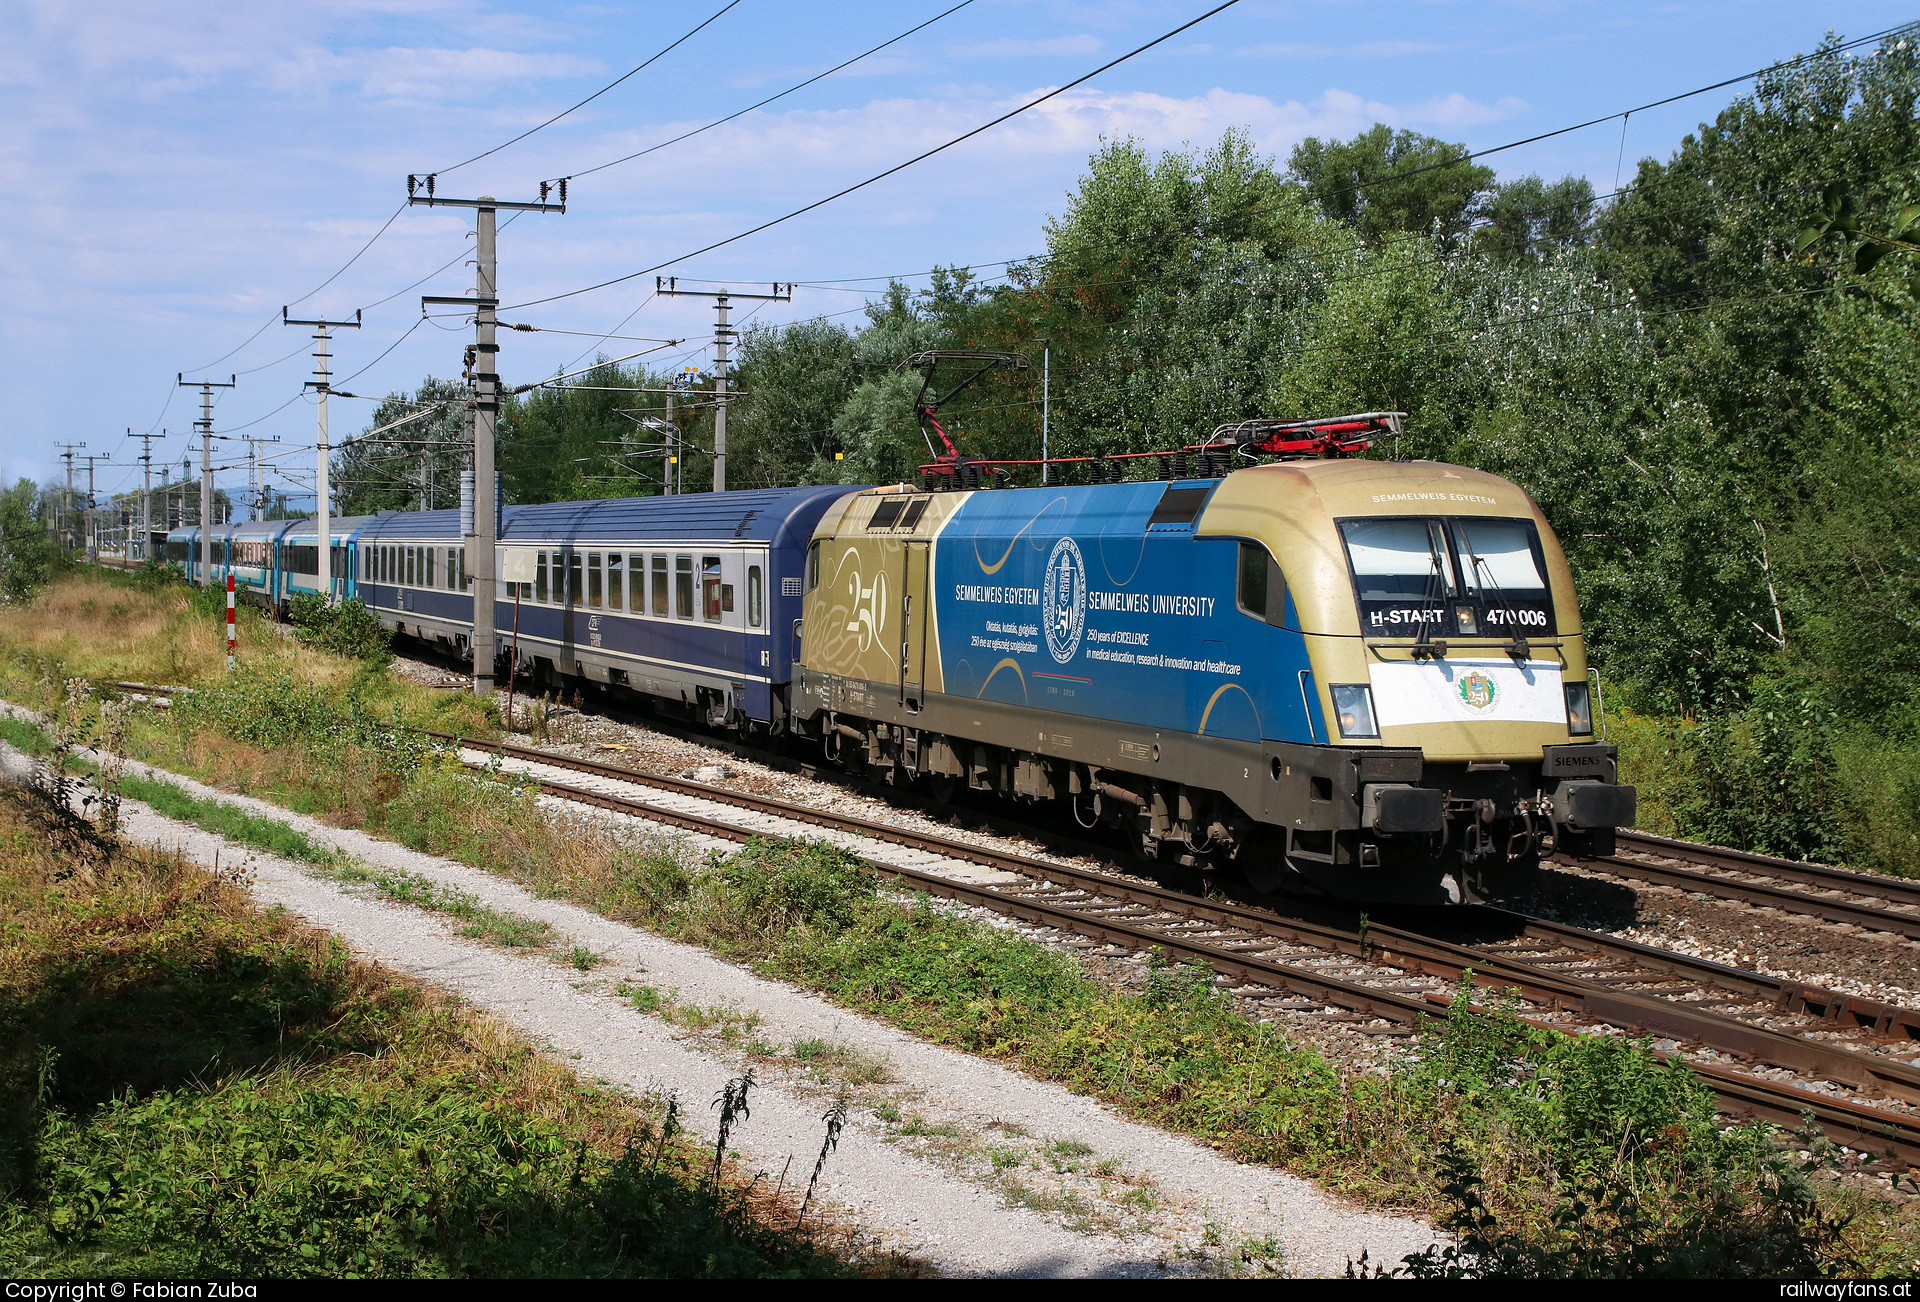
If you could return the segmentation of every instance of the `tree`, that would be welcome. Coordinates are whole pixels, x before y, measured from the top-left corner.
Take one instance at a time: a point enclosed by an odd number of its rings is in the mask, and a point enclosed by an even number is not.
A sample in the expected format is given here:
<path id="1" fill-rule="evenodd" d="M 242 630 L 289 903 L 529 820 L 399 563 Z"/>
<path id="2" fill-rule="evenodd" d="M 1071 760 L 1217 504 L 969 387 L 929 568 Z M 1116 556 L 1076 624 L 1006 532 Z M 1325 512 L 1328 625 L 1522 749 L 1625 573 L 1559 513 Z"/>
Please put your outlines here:
<path id="1" fill-rule="evenodd" d="M 470 466 L 465 416 L 468 389 L 460 382 L 429 377 L 411 394 L 391 392 L 377 407 L 365 430 L 380 429 L 427 407 L 440 403 L 440 411 L 375 437 L 356 439 L 336 454 L 330 472 L 338 513 L 347 516 L 370 514 L 382 510 L 443 509 L 460 505 L 460 474 Z"/>
<path id="2" fill-rule="evenodd" d="M 1480 210 L 1484 223 L 1474 234 L 1473 246 L 1498 262 L 1541 261 L 1589 243 L 1596 204 L 1592 185 L 1583 178 L 1568 176 L 1549 185 L 1535 174 L 1496 186 Z"/>
<path id="3" fill-rule="evenodd" d="M 1324 141 L 1311 136 L 1296 146 L 1289 160 L 1290 175 L 1329 219 L 1351 226 L 1373 243 L 1391 236 L 1431 234 L 1450 242 L 1464 236 L 1482 198 L 1491 191 L 1495 177 L 1493 169 L 1469 161 L 1466 146 L 1378 124 L 1349 141 Z"/>
<path id="4" fill-rule="evenodd" d="M 49 528 L 50 500 L 30 480 L 22 478 L 12 487 L 0 492 L 0 602 L 15 604 L 29 599 L 53 577 L 65 560 Z"/>

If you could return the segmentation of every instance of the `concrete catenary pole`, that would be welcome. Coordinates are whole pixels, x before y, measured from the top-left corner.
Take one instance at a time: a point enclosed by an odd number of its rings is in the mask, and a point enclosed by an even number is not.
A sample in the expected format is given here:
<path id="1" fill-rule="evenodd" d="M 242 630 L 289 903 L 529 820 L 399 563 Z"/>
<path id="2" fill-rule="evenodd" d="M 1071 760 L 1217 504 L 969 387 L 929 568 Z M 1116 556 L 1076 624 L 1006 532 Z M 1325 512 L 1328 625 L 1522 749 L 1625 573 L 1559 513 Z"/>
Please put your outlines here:
<path id="1" fill-rule="evenodd" d="M 313 380 L 307 383 L 317 391 L 316 503 L 317 582 L 331 604 L 335 591 L 332 570 L 330 481 L 330 455 L 328 399 L 330 391 L 330 331 L 334 328 L 361 328 L 361 312 L 357 309 L 353 320 L 296 320 L 289 317 L 288 308 L 283 306 L 283 324 L 314 328 L 316 366 Z"/>
<path id="2" fill-rule="evenodd" d="M 791 301 L 792 284 L 774 283 L 770 294 L 726 290 L 718 291 L 678 291 L 673 277 L 656 277 L 656 293 L 661 296 L 698 296 L 715 298 L 716 330 L 714 465 L 712 490 L 718 492 L 726 490 L 726 422 L 729 348 L 738 335 L 729 325 L 730 301 L 732 297 L 772 301 Z"/>
<path id="3" fill-rule="evenodd" d="M 435 177 L 408 176 L 409 205 L 467 207 L 476 210 L 476 292 L 472 299 L 423 296 L 422 306 L 457 304 L 474 310 L 476 327 L 472 408 L 474 416 L 472 457 L 474 517 L 473 534 L 463 538 L 472 595 L 472 648 L 474 695 L 489 699 L 494 691 L 498 645 L 495 602 L 499 506 L 495 467 L 495 442 L 500 392 L 498 344 L 497 212 L 502 209 L 519 212 L 565 213 L 566 181 L 559 181 L 559 204 L 546 203 L 550 183 L 542 182 L 540 203 L 505 202 L 488 195 L 473 199 L 448 199 L 435 196 Z"/>
<path id="4" fill-rule="evenodd" d="M 213 423 L 211 413 L 213 388 L 234 388 L 238 377 L 230 375 L 230 381 L 223 383 L 208 381 L 186 382 L 183 375 L 177 375 L 177 382 L 182 387 L 199 387 L 202 392 L 202 416 L 195 424 L 203 439 L 200 516 L 201 568 L 200 575 L 203 584 L 209 581 L 212 569 L 211 531 L 212 509 L 212 473 L 210 448 Z"/>

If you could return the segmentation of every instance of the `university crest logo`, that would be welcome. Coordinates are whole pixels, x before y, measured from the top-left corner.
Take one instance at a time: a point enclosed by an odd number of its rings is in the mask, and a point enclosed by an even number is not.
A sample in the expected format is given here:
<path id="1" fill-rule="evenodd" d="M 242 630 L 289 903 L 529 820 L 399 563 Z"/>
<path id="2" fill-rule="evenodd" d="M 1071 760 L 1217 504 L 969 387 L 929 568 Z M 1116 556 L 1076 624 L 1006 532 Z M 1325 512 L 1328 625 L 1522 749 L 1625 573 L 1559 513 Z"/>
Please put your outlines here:
<path id="1" fill-rule="evenodd" d="M 1082 554 L 1073 539 L 1064 536 L 1056 544 L 1048 558 L 1042 592 L 1042 617 L 1049 652 L 1057 663 L 1066 664 L 1076 655 L 1084 631 L 1086 604 L 1086 572 Z"/>
<path id="2" fill-rule="evenodd" d="M 1497 700 L 1498 691 L 1497 682 L 1477 670 L 1462 677 L 1457 684 L 1458 695 L 1465 705 L 1473 710 L 1483 712 L 1491 709 Z"/>

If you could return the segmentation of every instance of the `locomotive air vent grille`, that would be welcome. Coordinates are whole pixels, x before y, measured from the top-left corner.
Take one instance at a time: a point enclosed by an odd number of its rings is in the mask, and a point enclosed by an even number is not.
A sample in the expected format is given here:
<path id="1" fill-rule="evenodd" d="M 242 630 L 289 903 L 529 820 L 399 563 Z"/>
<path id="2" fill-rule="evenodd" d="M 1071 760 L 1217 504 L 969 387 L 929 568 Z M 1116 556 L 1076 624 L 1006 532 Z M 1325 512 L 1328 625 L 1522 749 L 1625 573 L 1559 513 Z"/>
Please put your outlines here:
<path id="1" fill-rule="evenodd" d="M 1211 486 L 1168 487 L 1162 494 L 1158 503 L 1146 526 L 1149 531 L 1188 531 L 1200 514 L 1211 491 Z"/>
<path id="2" fill-rule="evenodd" d="M 802 595 L 802 579 L 797 576 L 782 576 L 782 597 L 796 597 Z"/>

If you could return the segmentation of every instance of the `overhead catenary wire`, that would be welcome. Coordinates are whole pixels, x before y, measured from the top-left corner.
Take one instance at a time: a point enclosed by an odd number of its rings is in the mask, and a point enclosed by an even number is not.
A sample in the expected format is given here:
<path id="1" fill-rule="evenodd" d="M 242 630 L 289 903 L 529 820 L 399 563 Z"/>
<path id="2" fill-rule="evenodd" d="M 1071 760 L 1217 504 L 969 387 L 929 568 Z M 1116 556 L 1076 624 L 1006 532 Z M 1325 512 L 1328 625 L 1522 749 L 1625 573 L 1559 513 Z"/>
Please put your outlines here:
<path id="1" fill-rule="evenodd" d="M 514 310 L 584 294 L 650 274 L 764 231 L 867 187 L 1010 120 L 1163 43 L 1237 4 L 1240 0 L 1226 0 L 1210 10 L 1087 73 L 981 125 L 901 163 L 807 205 L 686 254 L 593 285 L 508 306 L 501 310 Z"/>
<path id="2" fill-rule="evenodd" d="M 962 0 L 959 4 L 829 69 L 735 112 L 652 146 L 586 169 L 568 173 L 569 180 L 596 173 L 634 160 L 694 137 L 777 101 L 847 68 L 919 32 L 970 5 L 974 0 Z"/>
<path id="3" fill-rule="evenodd" d="M 550 126 L 604 95 L 666 55 L 715 21 L 738 4 L 741 0 L 729 0 L 719 10 L 626 73 L 554 116 L 498 145 L 457 163 L 436 170 L 435 175 L 445 174 L 502 151 Z"/>

